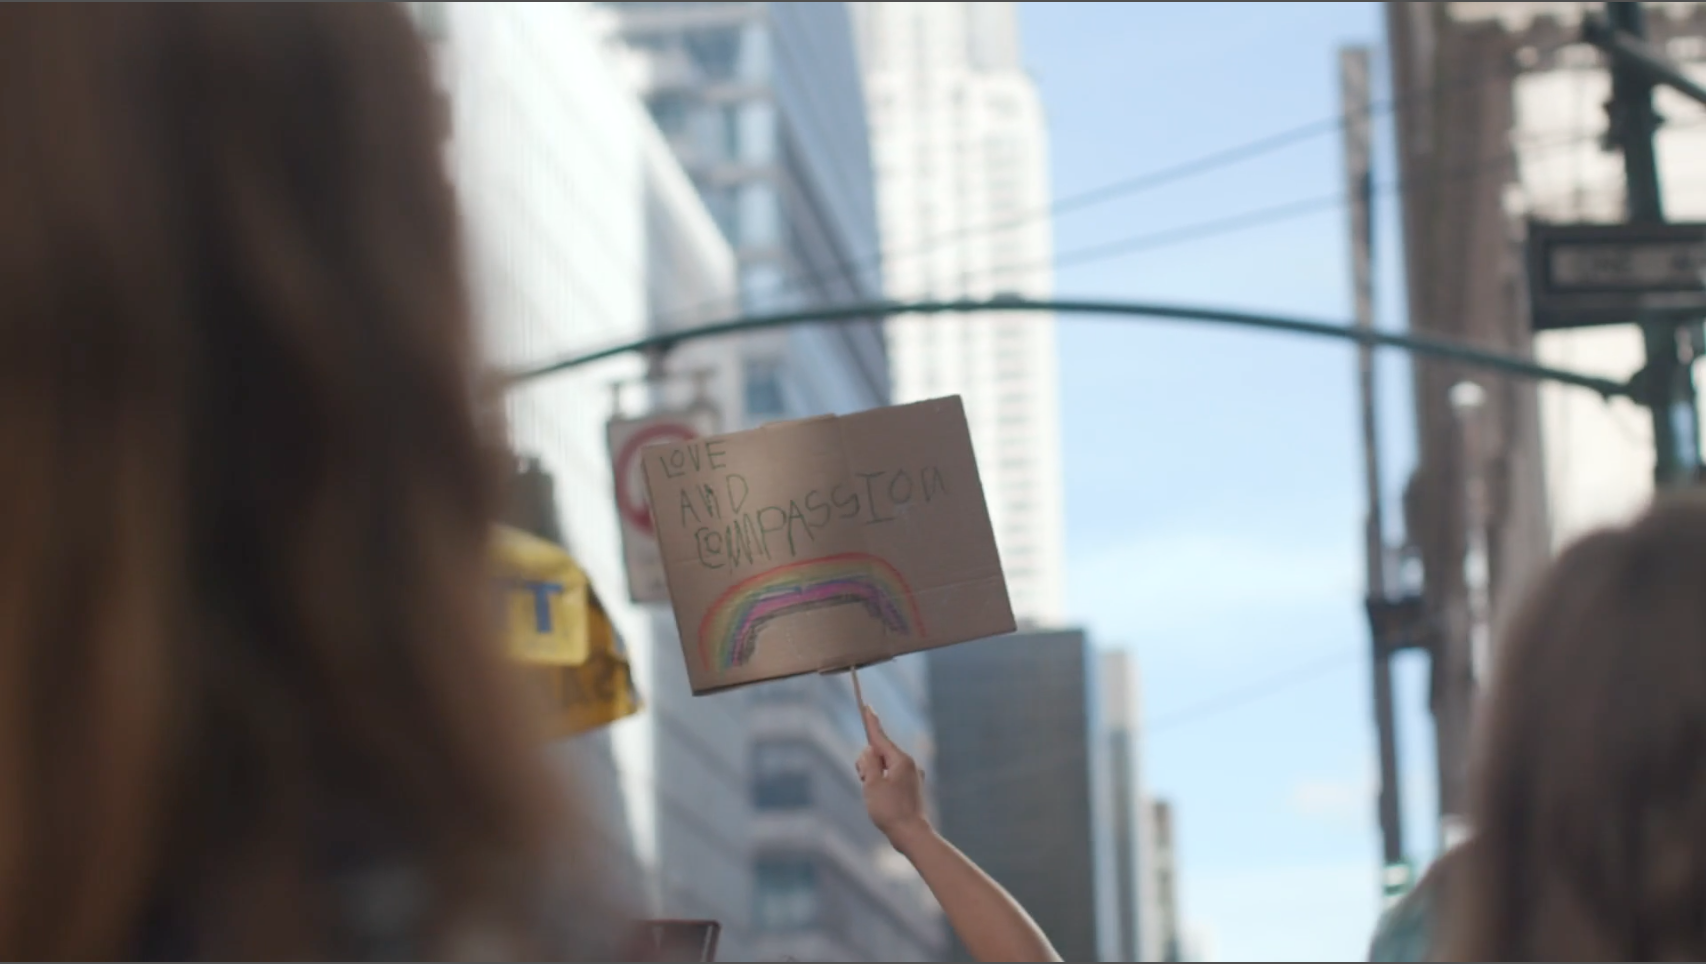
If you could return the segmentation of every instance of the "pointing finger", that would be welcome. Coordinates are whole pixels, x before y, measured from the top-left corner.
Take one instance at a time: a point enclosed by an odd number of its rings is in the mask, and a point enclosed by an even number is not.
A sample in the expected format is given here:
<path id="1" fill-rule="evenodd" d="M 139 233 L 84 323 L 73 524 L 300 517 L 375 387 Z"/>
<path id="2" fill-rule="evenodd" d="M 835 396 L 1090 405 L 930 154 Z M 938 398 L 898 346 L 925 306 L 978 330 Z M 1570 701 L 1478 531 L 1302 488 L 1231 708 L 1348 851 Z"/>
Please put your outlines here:
<path id="1" fill-rule="evenodd" d="M 891 766 L 903 759 L 905 755 L 895 743 L 891 740 L 875 712 L 867 707 L 864 713 L 867 734 L 871 745 L 882 758 L 885 764 Z"/>
<path id="2" fill-rule="evenodd" d="M 866 733 L 871 746 L 881 749 L 892 745 L 877 714 L 867 705 L 862 712 Z"/>
<path id="3" fill-rule="evenodd" d="M 879 748 L 886 738 L 880 723 L 872 709 L 867 705 L 861 704 L 860 711 L 862 720 L 869 745 L 874 748 Z"/>

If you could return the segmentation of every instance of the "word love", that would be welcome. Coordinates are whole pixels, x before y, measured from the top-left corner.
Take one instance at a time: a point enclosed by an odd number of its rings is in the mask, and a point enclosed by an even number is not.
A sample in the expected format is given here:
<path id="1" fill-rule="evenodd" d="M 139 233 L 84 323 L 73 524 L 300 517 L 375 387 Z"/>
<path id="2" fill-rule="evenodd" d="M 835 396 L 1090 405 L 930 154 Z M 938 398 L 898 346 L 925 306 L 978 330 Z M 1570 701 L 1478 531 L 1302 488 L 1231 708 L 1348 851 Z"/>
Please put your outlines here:
<path id="1" fill-rule="evenodd" d="M 727 443 L 724 439 L 693 440 L 657 456 L 655 460 L 665 479 L 679 479 L 706 471 L 722 471 L 727 469 Z"/>

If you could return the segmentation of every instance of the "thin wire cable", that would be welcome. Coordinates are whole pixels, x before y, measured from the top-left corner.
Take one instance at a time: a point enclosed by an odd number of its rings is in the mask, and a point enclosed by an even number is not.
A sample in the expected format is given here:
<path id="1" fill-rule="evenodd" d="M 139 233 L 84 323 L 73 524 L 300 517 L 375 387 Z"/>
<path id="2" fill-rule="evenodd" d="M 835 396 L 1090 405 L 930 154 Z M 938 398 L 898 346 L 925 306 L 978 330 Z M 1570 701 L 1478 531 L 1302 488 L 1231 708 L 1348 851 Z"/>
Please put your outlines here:
<path id="1" fill-rule="evenodd" d="M 1287 203 L 1226 217 L 1102 243 L 1062 254 L 1044 261 L 997 266 L 984 273 L 1004 272 L 1019 273 L 1047 267 L 1075 267 L 1092 262 L 1232 233 L 1341 207 L 1348 201 L 1341 192 Z M 1579 146 L 1583 140 L 1572 135 L 1557 142 L 1516 148 L 1454 171 L 1424 174 L 1407 182 L 1392 182 L 1375 187 L 1377 195 L 1403 195 L 1413 190 L 1484 176 L 1491 171 L 1497 171 L 1522 158 L 1543 156 L 1547 151 Z M 1690 123 L 1673 125 L 1677 129 L 1706 124 L 1706 115 Z M 825 311 L 846 310 L 856 306 L 824 306 Z M 544 369 L 534 365 L 526 371 L 541 373 Z M 713 326 L 730 323 L 730 319 L 719 319 Z"/>
<path id="2" fill-rule="evenodd" d="M 979 226 L 962 228 L 925 240 L 904 251 L 882 250 L 875 259 L 877 267 L 886 267 L 895 261 L 937 252 L 948 243 L 999 232 L 1117 200 L 1241 163 L 1282 149 L 1342 130 L 1347 118 L 1342 111 L 1331 116 L 1237 146 L 1216 151 L 1182 163 L 1124 179 L 1056 200 L 1048 205 Z M 1370 103 L 1366 113 L 1370 119 L 1397 110 L 1409 102 L 1442 93 L 1510 79 L 1523 71 L 1503 64 L 1491 70 L 1427 86 L 1398 97 L 1389 97 Z"/>
<path id="3" fill-rule="evenodd" d="M 1361 662 L 1366 656 L 1359 651 L 1330 654 L 1297 666 L 1253 684 L 1212 697 L 1178 711 L 1144 722 L 1142 736 L 1146 738 L 1181 725 L 1224 714 L 1276 696 L 1300 684 L 1313 681 L 1330 673 Z"/>
<path id="4" fill-rule="evenodd" d="M 977 236 L 996 233 L 1109 202 L 1231 166 L 1341 130 L 1347 117 L 1341 113 L 1239 145 L 1212 152 L 1195 159 L 1126 178 L 1059 199 L 1048 205 L 995 222 L 957 229 L 898 250 L 883 247 L 873 256 L 842 265 L 841 281 L 854 283 L 866 272 L 885 269 L 898 261 L 916 259 Z M 1441 82 L 1371 103 L 1368 117 L 1387 114 L 1423 97 L 1510 79 L 1523 73 L 1523 69 L 1505 65 L 1448 82 Z M 705 312 L 734 310 L 741 306 L 745 293 L 681 307 L 651 319 L 653 328 L 666 331 L 682 322 L 704 321 Z M 771 289 L 757 293 L 763 298 L 775 298 L 802 291 L 807 282 L 824 287 L 822 271 L 813 270 L 811 278 L 784 277 Z"/>
<path id="5" fill-rule="evenodd" d="M 1057 255 L 1050 263 L 1058 270 L 1139 252 L 1237 232 L 1343 207 L 1349 201 L 1341 191 L 1330 194 L 1294 201 L 1214 219 L 1096 244 Z M 1510 163 L 1599 140 L 1599 135 L 1571 136 L 1543 145 L 1516 148 L 1455 171 L 1403 181 L 1386 182 L 1375 186 L 1375 195 L 1403 197 L 1412 190 L 1484 176 Z M 1021 272 L 1042 267 L 1042 261 L 1014 266 L 1000 266 L 990 271 Z M 1706 125 L 1706 116 L 1689 122 L 1670 125 L 1670 129 L 1686 129 Z"/>

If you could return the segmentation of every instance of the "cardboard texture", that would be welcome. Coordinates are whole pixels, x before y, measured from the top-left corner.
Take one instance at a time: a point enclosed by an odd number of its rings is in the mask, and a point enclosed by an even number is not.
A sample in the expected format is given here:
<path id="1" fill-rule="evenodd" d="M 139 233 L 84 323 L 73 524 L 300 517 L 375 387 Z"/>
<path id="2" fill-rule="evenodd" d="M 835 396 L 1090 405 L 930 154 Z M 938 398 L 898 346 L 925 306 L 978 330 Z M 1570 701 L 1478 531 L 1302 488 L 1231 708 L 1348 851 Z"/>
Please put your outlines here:
<path id="1" fill-rule="evenodd" d="M 642 452 L 647 445 L 691 440 L 716 433 L 719 420 L 717 410 L 702 402 L 689 409 L 656 413 L 640 418 L 614 418 L 608 423 L 607 433 L 613 469 L 616 506 L 620 523 L 630 597 L 636 603 L 661 603 L 669 600 L 664 567 L 655 536 L 641 465 Z"/>
<path id="2" fill-rule="evenodd" d="M 643 462 L 656 535 L 695 695 L 786 677 L 845 669 L 952 644 L 1011 632 L 1016 628 L 961 399 L 954 397 L 842 416 L 773 424 L 757 430 L 646 447 Z"/>

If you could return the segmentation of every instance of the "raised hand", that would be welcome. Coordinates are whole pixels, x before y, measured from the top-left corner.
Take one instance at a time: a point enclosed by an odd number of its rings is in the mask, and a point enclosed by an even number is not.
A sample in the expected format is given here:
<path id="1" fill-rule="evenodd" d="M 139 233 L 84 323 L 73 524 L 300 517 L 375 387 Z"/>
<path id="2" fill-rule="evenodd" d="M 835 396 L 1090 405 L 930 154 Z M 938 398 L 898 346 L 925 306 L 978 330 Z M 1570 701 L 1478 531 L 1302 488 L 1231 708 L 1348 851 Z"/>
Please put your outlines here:
<path id="1" fill-rule="evenodd" d="M 876 715 L 867 707 L 861 706 L 869 745 L 860 755 L 856 764 L 869 816 L 899 852 L 909 859 L 939 902 L 949 922 L 975 960 L 1049 962 L 1062 960 L 1047 938 L 1027 913 L 1004 889 L 944 839 L 930 825 L 926 804 L 924 775 L 914 760 L 889 738 Z"/>
<path id="2" fill-rule="evenodd" d="M 864 797 L 869 817 L 899 851 L 906 852 L 908 845 L 931 833 L 925 802 L 924 775 L 911 756 L 900 749 L 887 735 L 874 711 L 864 706 L 863 713 L 869 745 L 859 756 L 856 767 L 864 789 Z"/>

